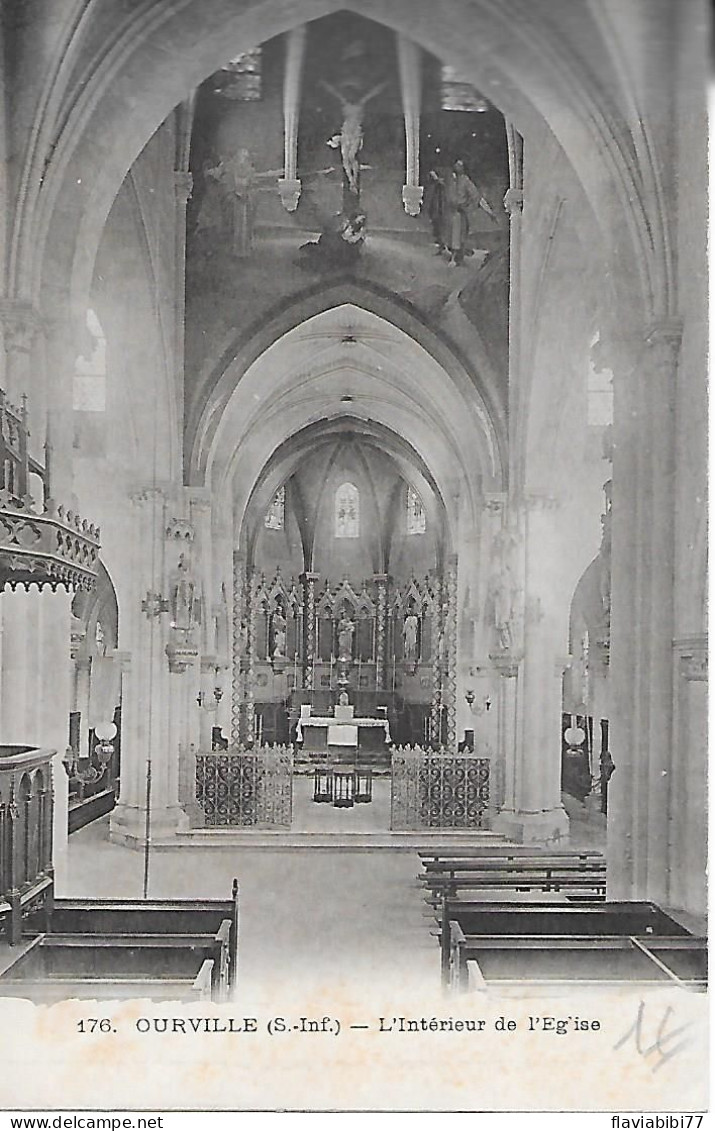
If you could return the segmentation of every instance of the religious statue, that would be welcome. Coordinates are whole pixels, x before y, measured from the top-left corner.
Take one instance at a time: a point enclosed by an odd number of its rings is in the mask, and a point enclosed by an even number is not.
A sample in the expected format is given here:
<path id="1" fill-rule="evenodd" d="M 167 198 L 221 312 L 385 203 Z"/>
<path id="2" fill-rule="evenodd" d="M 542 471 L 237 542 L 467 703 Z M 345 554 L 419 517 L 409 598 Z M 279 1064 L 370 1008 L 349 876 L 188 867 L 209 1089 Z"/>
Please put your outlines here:
<path id="1" fill-rule="evenodd" d="M 284 658 L 286 646 L 286 619 L 279 607 L 273 615 L 272 622 L 272 658 Z"/>
<path id="2" fill-rule="evenodd" d="M 172 580 L 170 604 L 171 612 L 171 627 L 188 633 L 194 627 L 195 621 L 194 599 L 195 585 L 186 556 L 182 553 L 179 558 L 176 571 Z"/>
<path id="3" fill-rule="evenodd" d="M 500 648 L 504 651 L 509 651 L 513 645 L 513 624 L 515 612 L 515 602 L 517 589 L 515 580 L 510 566 L 507 561 L 502 561 L 498 572 L 493 576 L 491 590 L 494 624 L 496 629 Z"/>
<path id="4" fill-rule="evenodd" d="M 467 175 L 464 164 L 461 160 L 456 160 L 445 181 L 445 241 L 451 255 L 451 262 L 456 265 L 462 265 L 466 253 L 470 222 L 470 209 L 480 207 L 496 222 L 496 215 L 484 196 Z"/>
<path id="5" fill-rule="evenodd" d="M 234 156 L 226 159 L 222 158 L 216 166 L 204 165 L 205 192 L 198 219 L 197 230 L 221 228 L 224 223 L 223 203 L 227 199 L 230 206 L 233 233 L 232 248 L 233 254 L 241 258 L 248 257 L 253 247 L 254 228 L 259 192 L 267 187 L 272 188 L 274 179 L 282 174 L 282 170 L 257 171 L 249 150 L 245 147 L 238 149 Z"/>
<path id="6" fill-rule="evenodd" d="M 377 85 L 359 99 L 351 99 L 326 81 L 321 80 L 321 84 L 340 102 L 343 115 L 343 120 L 340 132 L 332 136 L 327 143 L 331 148 L 340 149 L 343 169 L 349 190 L 357 198 L 359 193 L 359 155 L 364 139 L 362 124 L 364 110 L 367 103 L 375 97 L 386 86 L 384 82 Z"/>
<path id="7" fill-rule="evenodd" d="M 355 624 L 344 609 L 337 626 L 338 644 L 338 658 L 342 660 L 352 658 L 352 645 L 355 628 Z"/>
<path id="8" fill-rule="evenodd" d="M 409 662 L 417 662 L 418 635 L 419 621 L 414 611 L 410 610 L 404 621 L 403 628 L 404 658 Z"/>

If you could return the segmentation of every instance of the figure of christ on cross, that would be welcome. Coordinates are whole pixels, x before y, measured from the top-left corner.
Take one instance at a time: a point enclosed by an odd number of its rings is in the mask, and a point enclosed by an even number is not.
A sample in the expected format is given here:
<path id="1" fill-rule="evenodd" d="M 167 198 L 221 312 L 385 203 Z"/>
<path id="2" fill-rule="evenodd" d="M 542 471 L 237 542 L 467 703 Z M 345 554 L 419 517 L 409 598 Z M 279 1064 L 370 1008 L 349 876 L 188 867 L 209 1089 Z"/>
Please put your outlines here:
<path id="1" fill-rule="evenodd" d="M 340 132 L 331 137 L 327 143 L 331 148 L 340 149 L 343 168 L 349 191 L 359 200 L 359 175 L 360 169 L 359 154 L 363 144 L 363 132 L 362 123 L 365 106 L 384 89 L 387 84 L 383 82 L 374 87 L 360 98 L 349 98 L 328 82 L 321 80 L 321 85 L 340 102 L 343 115 L 343 120 Z"/>

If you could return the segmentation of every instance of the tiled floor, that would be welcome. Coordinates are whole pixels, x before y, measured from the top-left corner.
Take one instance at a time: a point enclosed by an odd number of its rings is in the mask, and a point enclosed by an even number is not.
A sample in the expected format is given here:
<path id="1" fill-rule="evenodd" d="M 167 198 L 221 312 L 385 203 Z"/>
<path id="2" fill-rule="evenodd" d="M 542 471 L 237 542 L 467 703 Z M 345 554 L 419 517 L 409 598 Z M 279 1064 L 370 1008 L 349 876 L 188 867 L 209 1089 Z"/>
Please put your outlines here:
<path id="1" fill-rule="evenodd" d="M 416 879 L 419 863 L 416 853 L 383 851 L 317 852 L 306 849 L 276 852 L 230 848 L 182 849 L 152 853 L 149 872 L 149 895 L 157 898 L 181 896 L 228 897 L 233 876 L 238 876 L 241 897 L 240 958 L 241 980 L 260 986 L 271 982 L 279 972 L 288 972 L 301 983 L 358 982 L 374 975 L 386 980 L 410 973 L 411 979 L 439 984 L 438 949 Z M 70 842 L 68 887 L 59 895 L 140 897 L 142 892 L 144 853 L 111 844 L 107 838 L 108 822 L 105 818 L 72 835 Z"/>

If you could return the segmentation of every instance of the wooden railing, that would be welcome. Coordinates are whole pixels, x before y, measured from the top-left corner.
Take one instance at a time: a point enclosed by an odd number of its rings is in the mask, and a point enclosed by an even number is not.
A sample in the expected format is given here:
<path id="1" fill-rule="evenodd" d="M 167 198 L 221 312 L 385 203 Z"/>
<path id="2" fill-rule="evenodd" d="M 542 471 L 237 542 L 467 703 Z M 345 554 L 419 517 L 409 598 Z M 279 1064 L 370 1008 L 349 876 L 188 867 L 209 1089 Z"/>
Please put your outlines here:
<path id="1" fill-rule="evenodd" d="M 19 941 L 22 928 L 22 915 L 39 901 L 52 899 L 52 838 L 53 816 L 52 750 L 18 746 L 0 746 L 0 921 L 5 927 L 8 940 L 12 946 Z"/>
<path id="2" fill-rule="evenodd" d="M 91 589 L 95 586 L 99 556 L 99 529 L 51 498 L 49 443 L 45 445 L 45 465 L 29 456 L 26 400 L 20 410 L 9 403 L 4 392 L 0 389 L 0 583 L 19 584 L 64 584 L 79 588 Z M 35 487 L 36 498 L 30 487 Z"/>

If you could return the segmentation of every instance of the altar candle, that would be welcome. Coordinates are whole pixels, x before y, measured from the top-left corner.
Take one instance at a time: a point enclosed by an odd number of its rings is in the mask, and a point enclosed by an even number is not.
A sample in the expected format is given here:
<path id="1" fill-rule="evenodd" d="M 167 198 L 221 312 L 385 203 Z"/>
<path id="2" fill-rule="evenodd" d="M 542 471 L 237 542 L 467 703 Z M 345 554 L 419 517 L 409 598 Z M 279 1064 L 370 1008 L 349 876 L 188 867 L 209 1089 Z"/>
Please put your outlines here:
<path id="1" fill-rule="evenodd" d="M 294 680 L 293 687 L 294 691 L 297 690 L 297 677 L 298 655 L 297 650 L 294 654 Z"/>
<path id="2" fill-rule="evenodd" d="M 334 660 L 334 656 L 331 652 L 330 661 L 329 688 L 332 689 L 333 670 Z"/>
<path id="3" fill-rule="evenodd" d="M 358 661 L 357 684 L 358 688 L 360 687 L 361 667 L 362 660 L 360 655 L 358 658 Z"/>
<path id="4" fill-rule="evenodd" d="M 396 686 L 396 654 L 393 653 L 393 670 L 392 691 L 394 695 Z"/>

